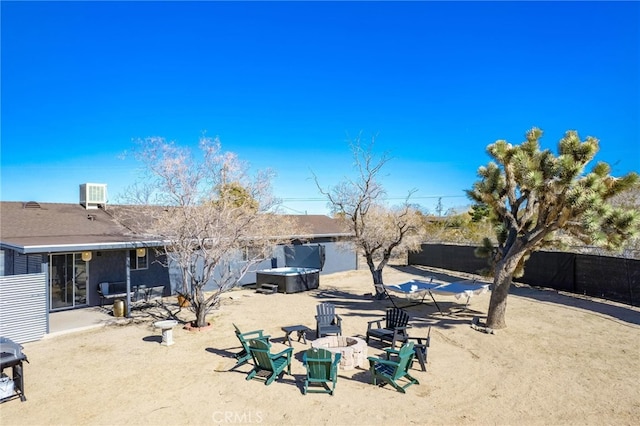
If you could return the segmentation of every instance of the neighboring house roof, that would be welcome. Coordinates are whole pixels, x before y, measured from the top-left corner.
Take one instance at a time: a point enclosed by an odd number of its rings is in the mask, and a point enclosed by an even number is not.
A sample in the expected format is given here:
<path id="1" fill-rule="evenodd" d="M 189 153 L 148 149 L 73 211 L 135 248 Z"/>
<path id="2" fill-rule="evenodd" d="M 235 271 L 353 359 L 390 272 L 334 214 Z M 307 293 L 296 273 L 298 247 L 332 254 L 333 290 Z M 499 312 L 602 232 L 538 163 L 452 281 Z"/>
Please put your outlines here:
<path id="1" fill-rule="evenodd" d="M 124 249 L 146 246 L 160 246 L 162 242 L 150 241 L 118 224 L 105 209 L 86 209 L 78 204 L 46 203 L 0 202 L 0 247 L 12 249 L 24 254 L 50 252 L 61 252 L 91 250 Z M 301 237 L 349 236 L 340 226 L 338 221 L 323 215 L 292 215 L 310 235 L 299 236 Z"/>
<path id="2" fill-rule="evenodd" d="M 297 220 L 301 229 L 305 229 L 309 234 L 306 236 L 321 237 L 325 236 L 329 237 L 344 236 L 351 236 L 352 233 L 344 228 L 338 220 L 324 215 L 292 215 L 288 216 Z"/>

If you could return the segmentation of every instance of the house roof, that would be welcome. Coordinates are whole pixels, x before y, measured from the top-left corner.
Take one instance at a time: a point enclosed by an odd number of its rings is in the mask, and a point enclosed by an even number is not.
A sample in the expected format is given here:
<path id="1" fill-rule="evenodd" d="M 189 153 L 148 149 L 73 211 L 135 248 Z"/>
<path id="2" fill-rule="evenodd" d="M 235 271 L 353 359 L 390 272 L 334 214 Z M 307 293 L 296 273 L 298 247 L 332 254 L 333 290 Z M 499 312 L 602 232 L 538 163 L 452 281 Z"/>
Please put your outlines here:
<path id="1" fill-rule="evenodd" d="M 118 224 L 105 209 L 86 209 L 78 204 L 46 203 L 0 202 L 0 247 L 12 249 L 24 254 L 32 253 L 119 249 L 127 249 L 144 246 L 157 246 L 163 244 L 158 241 L 150 241 Z M 341 228 L 339 221 L 323 215 L 289 215 L 297 220 L 309 235 L 301 235 L 296 237 L 333 237 L 350 235 Z"/>
<path id="2" fill-rule="evenodd" d="M 305 229 L 309 234 L 305 236 L 318 237 L 323 237 L 348 236 L 353 235 L 347 229 L 346 231 L 339 221 L 325 215 L 288 215 L 298 221 L 298 223 L 301 229 Z"/>

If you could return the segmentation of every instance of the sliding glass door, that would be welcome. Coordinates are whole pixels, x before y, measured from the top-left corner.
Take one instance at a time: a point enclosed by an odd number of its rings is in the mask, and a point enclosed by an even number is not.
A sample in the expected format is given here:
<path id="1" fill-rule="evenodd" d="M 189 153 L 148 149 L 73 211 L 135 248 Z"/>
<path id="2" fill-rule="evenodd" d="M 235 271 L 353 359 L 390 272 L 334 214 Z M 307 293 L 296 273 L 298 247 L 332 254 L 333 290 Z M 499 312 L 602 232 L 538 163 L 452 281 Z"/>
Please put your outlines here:
<path id="1" fill-rule="evenodd" d="M 70 308 L 78 306 L 86 306 L 87 300 L 88 264 L 82 260 L 81 253 L 70 253 L 66 254 L 61 254 L 51 255 L 50 266 L 50 306 L 52 310 L 59 309 Z"/>

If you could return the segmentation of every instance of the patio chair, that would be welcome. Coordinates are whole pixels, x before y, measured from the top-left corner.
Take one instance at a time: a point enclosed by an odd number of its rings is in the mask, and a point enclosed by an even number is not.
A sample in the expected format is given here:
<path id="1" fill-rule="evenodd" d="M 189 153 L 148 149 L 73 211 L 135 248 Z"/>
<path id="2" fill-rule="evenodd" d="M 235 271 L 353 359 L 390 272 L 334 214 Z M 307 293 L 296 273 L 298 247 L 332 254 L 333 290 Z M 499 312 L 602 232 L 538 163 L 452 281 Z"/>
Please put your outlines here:
<path id="1" fill-rule="evenodd" d="M 396 342 L 403 342 L 406 338 L 409 318 L 409 314 L 405 311 L 399 308 L 391 308 L 386 311 L 385 318 L 369 321 L 366 336 L 367 344 L 371 338 L 379 339 L 382 343 L 386 342 L 390 342 L 392 348 L 395 348 Z M 383 320 L 385 324 L 383 328 L 382 324 Z"/>
<path id="2" fill-rule="evenodd" d="M 242 333 L 238 327 L 234 323 L 235 333 L 239 340 L 242 346 L 242 350 L 234 356 L 238 362 L 231 368 L 234 369 L 246 363 L 252 359 L 249 349 L 248 343 L 248 339 L 255 338 L 263 339 L 268 341 L 270 337 L 269 335 L 263 335 L 263 330 L 258 330 Z"/>
<path id="3" fill-rule="evenodd" d="M 248 339 L 249 351 L 253 359 L 255 365 L 251 372 L 247 375 L 246 380 L 250 380 L 257 375 L 266 378 L 265 385 L 269 385 L 277 378 L 283 374 L 286 368 L 288 374 L 291 375 L 291 364 L 293 348 L 289 347 L 279 353 L 271 354 L 271 345 L 266 339 Z"/>
<path id="4" fill-rule="evenodd" d="M 419 384 L 418 380 L 414 378 L 408 373 L 408 369 L 415 355 L 414 346 L 414 342 L 406 342 L 397 350 L 390 348 L 384 350 L 387 352 L 387 359 L 372 357 L 368 357 L 370 365 L 370 369 L 372 384 L 376 385 L 381 380 L 380 387 L 388 383 L 392 385 L 396 390 L 402 393 L 406 393 L 406 388 L 414 384 Z M 401 381 L 406 383 L 402 385 Z M 392 355 L 395 359 L 391 359 Z"/>
<path id="5" fill-rule="evenodd" d="M 426 366 L 428 353 L 428 349 L 430 345 L 430 337 L 431 327 L 429 327 L 426 337 L 415 337 L 407 336 L 405 341 L 415 340 L 414 347 L 415 357 L 418 361 L 421 367 L 422 371 L 426 371 Z"/>
<path id="6" fill-rule="evenodd" d="M 337 380 L 337 370 L 341 357 L 340 353 L 333 354 L 331 351 L 321 348 L 310 348 L 303 355 L 303 363 L 307 370 L 307 376 L 304 383 L 303 394 L 310 392 L 321 393 L 328 393 L 333 396 Z M 322 387 L 309 388 L 314 384 L 318 384 Z"/>
<path id="7" fill-rule="evenodd" d="M 146 296 L 148 302 L 157 301 L 155 302 L 160 303 L 164 295 L 164 291 L 165 287 L 163 286 L 152 286 L 149 290 Z"/>
<path id="8" fill-rule="evenodd" d="M 335 307 L 333 304 L 325 302 L 316 306 L 317 310 L 316 321 L 317 325 L 316 330 L 316 337 L 319 338 L 329 334 L 341 335 L 341 324 L 342 318 L 335 313 Z"/>

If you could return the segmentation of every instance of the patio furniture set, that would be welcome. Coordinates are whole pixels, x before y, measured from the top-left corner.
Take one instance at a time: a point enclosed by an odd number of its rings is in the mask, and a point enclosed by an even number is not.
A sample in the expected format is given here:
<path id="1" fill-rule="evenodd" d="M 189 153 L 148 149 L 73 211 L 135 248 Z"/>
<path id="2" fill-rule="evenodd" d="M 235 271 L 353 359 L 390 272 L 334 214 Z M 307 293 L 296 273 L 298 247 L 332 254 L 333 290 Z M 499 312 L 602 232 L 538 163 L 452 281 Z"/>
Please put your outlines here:
<path id="1" fill-rule="evenodd" d="M 163 297 L 164 291 L 164 286 L 142 285 L 137 285 L 131 286 L 127 294 L 127 286 L 126 282 L 118 281 L 113 282 L 100 282 L 97 287 L 97 292 L 100 299 L 100 306 L 103 307 L 105 302 L 114 304 L 119 300 L 126 299 L 128 294 L 132 303 L 141 302 L 149 303 L 152 301 Z"/>
<path id="2" fill-rule="evenodd" d="M 403 394 L 408 386 L 420 383 L 408 373 L 415 359 L 419 361 L 422 371 L 426 371 L 427 354 L 430 330 L 426 337 L 415 338 L 409 336 L 407 331 L 409 319 L 408 312 L 398 308 L 388 309 L 384 318 L 369 322 L 365 338 L 342 336 L 342 319 L 335 311 L 335 306 L 330 303 L 323 303 L 317 306 L 316 325 L 316 339 L 311 342 L 311 347 L 303 353 L 302 360 L 306 373 L 302 393 L 317 392 L 334 393 L 338 376 L 338 369 L 349 370 L 357 367 L 366 368 L 368 363 L 372 384 L 389 384 Z M 242 346 L 242 350 L 235 355 L 237 361 L 232 370 L 244 364 L 252 361 L 254 366 L 247 376 L 246 381 L 258 377 L 265 379 L 265 386 L 270 384 L 285 373 L 291 375 L 291 366 L 293 351 L 291 335 L 296 332 L 298 342 L 307 343 L 307 333 L 312 330 L 303 325 L 296 325 L 281 327 L 285 334 L 284 341 L 289 347 L 277 353 L 273 353 L 269 336 L 262 329 L 243 333 L 234 323 L 236 335 Z M 385 347 L 383 357 L 367 356 L 368 344 L 371 338 L 379 340 Z"/>

